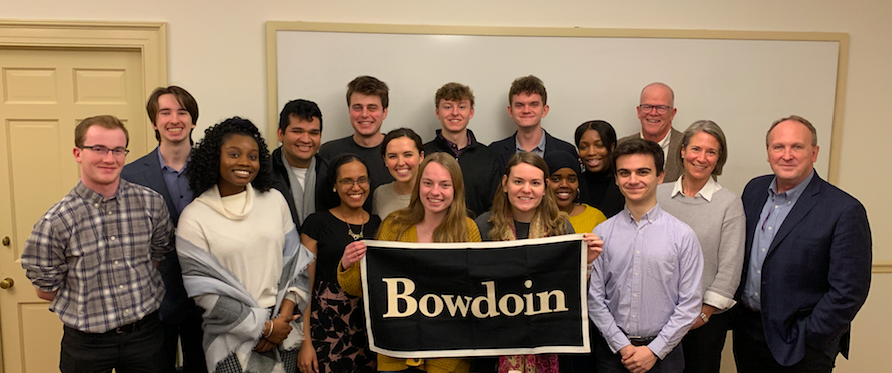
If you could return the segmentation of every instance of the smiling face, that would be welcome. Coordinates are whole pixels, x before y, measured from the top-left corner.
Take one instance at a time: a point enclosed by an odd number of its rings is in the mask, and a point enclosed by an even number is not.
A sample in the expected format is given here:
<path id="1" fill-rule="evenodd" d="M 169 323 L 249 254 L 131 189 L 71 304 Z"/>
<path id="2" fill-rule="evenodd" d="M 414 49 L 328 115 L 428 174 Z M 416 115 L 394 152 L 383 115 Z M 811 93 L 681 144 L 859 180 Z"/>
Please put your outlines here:
<path id="1" fill-rule="evenodd" d="M 370 188 L 367 169 L 365 165 L 358 161 L 353 161 L 341 165 L 337 170 L 336 189 L 342 204 L 355 209 L 362 208 L 362 207 L 369 195 Z"/>
<path id="2" fill-rule="evenodd" d="M 556 196 L 556 201 L 560 209 L 566 211 L 569 207 L 573 205 L 578 193 L 579 183 L 577 174 L 575 170 L 565 167 L 553 172 L 549 179 L 548 187 L 554 191 Z"/>
<path id="3" fill-rule="evenodd" d="M 81 181 L 89 188 L 95 191 L 116 185 L 120 179 L 120 174 L 126 159 L 126 154 L 116 155 L 112 152 L 98 153 L 90 148 L 74 148 L 73 152 L 77 163 L 81 165 Z M 110 149 L 126 149 L 127 143 L 126 135 L 119 129 L 108 129 L 94 124 L 86 130 L 83 143 L 85 147 L 100 146 Z"/>
<path id="4" fill-rule="evenodd" d="M 523 128 L 535 127 L 540 126 L 541 119 L 547 116 L 549 107 L 543 103 L 541 96 L 537 93 L 530 94 L 526 93 L 521 93 L 513 96 L 511 104 L 508 108 L 508 113 L 518 127 Z"/>
<path id="5" fill-rule="evenodd" d="M 440 164 L 435 162 L 429 162 L 420 176 L 419 191 L 419 197 L 426 214 L 445 214 L 453 201 L 455 192 L 452 177 L 448 170 Z"/>
<path id="6" fill-rule="evenodd" d="M 641 132 L 647 140 L 658 142 L 664 138 L 669 132 L 672 126 L 672 121 L 677 111 L 673 106 L 674 102 L 671 91 L 667 86 L 659 84 L 651 84 L 642 91 L 639 105 L 636 109 L 641 125 Z M 659 107 L 669 107 L 665 113 L 660 113 Z M 642 105 L 649 105 L 653 107 L 649 110 L 642 109 Z"/>
<path id="7" fill-rule="evenodd" d="M 256 177 L 260 167 L 258 143 L 251 137 L 241 134 L 232 134 L 225 139 L 221 147 L 220 158 L 220 178 L 218 184 L 220 193 L 223 197 L 239 193 L 245 190 L 247 185 Z"/>
<path id="8" fill-rule="evenodd" d="M 441 124 L 443 130 L 453 133 L 459 133 L 465 130 L 474 115 L 474 109 L 469 100 L 456 101 L 444 100 L 440 100 L 435 113 Z"/>
<path id="9" fill-rule="evenodd" d="M 542 170 L 532 165 L 525 163 L 520 163 L 510 168 L 508 175 L 504 176 L 502 184 L 503 190 L 507 195 L 514 219 L 523 222 L 529 222 L 538 207 L 541 203 L 545 193 L 546 183 L 545 176 Z"/>
<path id="10" fill-rule="evenodd" d="M 620 156 L 616 161 L 616 182 L 626 199 L 626 203 L 630 205 L 647 205 L 656 203 L 656 193 L 657 187 L 663 180 L 664 174 L 657 175 L 655 161 L 653 155 L 647 154 L 631 154 Z"/>
<path id="11" fill-rule="evenodd" d="M 709 178 L 715 169 L 721 151 L 719 142 L 715 137 L 708 133 L 704 132 L 699 132 L 691 137 L 687 146 L 680 151 L 684 162 L 685 180 L 697 181 L 701 181 Z"/>
<path id="12" fill-rule="evenodd" d="M 399 182 L 412 184 L 417 173 L 417 169 L 422 157 L 422 153 L 417 149 L 416 144 L 410 137 L 400 137 L 391 140 L 387 145 L 384 156 L 385 164 L 393 177 Z"/>
<path id="13" fill-rule="evenodd" d="M 166 141 L 176 143 L 189 140 L 192 131 L 195 127 L 191 114 L 183 107 L 179 103 L 174 95 L 169 93 L 158 96 L 158 109 L 153 127 L 159 134 L 162 142 Z"/>
<path id="14" fill-rule="evenodd" d="M 349 105 L 351 124 L 355 133 L 363 137 L 370 137 L 380 133 L 380 129 L 383 122 L 386 118 L 388 110 L 383 107 L 380 96 L 370 96 L 354 92 L 350 98 L 350 107 Z"/>
<path id="15" fill-rule="evenodd" d="M 812 144 L 813 139 L 810 130 L 802 123 L 792 120 L 788 120 L 778 124 L 770 133 L 768 137 L 768 161 L 777 179 L 778 193 L 791 189 L 807 178 L 813 168 L 818 156 L 819 147 Z"/>
<path id="16" fill-rule="evenodd" d="M 284 131 L 278 130 L 278 141 L 282 143 L 285 156 L 291 166 L 304 168 L 309 167 L 313 157 L 317 154 L 321 141 L 321 132 L 319 118 L 313 116 L 311 121 L 307 121 L 292 115 L 289 119 L 289 124 Z"/>
<path id="17" fill-rule="evenodd" d="M 578 144 L 578 153 L 581 161 L 588 172 L 600 172 L 610 168 L 610 164 L 609 151 L 602 140 L 598 131 L 590 129 L 583 133 Z"/>

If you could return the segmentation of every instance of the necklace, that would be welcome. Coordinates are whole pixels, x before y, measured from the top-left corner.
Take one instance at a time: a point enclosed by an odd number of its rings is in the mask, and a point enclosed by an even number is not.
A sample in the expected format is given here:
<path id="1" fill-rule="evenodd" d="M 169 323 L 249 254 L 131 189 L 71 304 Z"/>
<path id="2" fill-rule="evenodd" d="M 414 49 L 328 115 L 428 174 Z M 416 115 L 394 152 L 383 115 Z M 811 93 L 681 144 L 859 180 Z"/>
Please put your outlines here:
<path id="1" fill-rule="evenodd" d="M 351 225 L 350 224 L 345 222 L 347 224 L 348 230 L 348 235 L 352 237 L 354 241 L 359 240 L 363 237 L 364 227 L 364 222 L 361 226 L 361 229 L 359 233 L 355 233 L 352 229 Z"/>

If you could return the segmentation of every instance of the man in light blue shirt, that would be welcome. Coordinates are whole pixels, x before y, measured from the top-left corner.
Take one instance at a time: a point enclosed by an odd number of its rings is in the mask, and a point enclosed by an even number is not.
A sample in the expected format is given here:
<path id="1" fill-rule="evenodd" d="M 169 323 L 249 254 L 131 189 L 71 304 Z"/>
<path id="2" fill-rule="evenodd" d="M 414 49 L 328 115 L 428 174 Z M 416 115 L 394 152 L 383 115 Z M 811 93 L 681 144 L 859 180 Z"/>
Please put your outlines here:
<path id="1" fill-rule="evenodd" d="M 699 241 L 691 228 L 661 209 L 656 200 L 657 185 L 664 179 L 663 151 L 657 143 L 641 139 L 631 139 L 619 145 L 614 152 L 614 163 L 616 167 L 616 181 L 625 198 L 626 207 L 623 211 L 596 227 L 594 231 L 604 241 L 603 252 L 595 262 L 591 277 L 588 301 L 590 317 L 605 339 L 595 350 L 598 372 L 681 372 L 684 368 L 684 358 L 680 341 L 699 315 L 702 300 L 701 281 L 703 262 Z"/>

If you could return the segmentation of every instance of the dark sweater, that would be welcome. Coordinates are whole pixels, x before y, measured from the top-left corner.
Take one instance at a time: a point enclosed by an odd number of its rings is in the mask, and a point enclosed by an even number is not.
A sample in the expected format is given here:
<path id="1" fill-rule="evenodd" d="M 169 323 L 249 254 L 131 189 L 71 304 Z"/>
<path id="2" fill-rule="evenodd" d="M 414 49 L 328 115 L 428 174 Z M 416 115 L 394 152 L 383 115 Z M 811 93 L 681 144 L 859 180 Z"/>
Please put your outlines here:
<path id="1" fill-rule="evenodd" d="M 612 171 L 604 171 L 595 173 L 584 171 L 580 180 L 580 193 L 579 198 L 581 202 L 586 203 L 600 210 L 608 219 L 623 210 L 625 201 L 615 181 L 615 177 Z"/>
<path id="2" fill-rule="evenodd" d="M 467 131 L 469 139 L 468 145 L 459 156 L 455 157 L 455 152 L 441 135 L 441 130 L 436 130 L 437 136 L 433 141 L 424 144 L 424 151 L 426 156 L 438 152 L 446 152 L 456 158 L 462 170 L 465 189 L 466 206 L 473 214 L 474 218 L 490 209 L 496 191 L 499 187 L 503 171 L 499 167 L 498 156 L 487 147 L 477 142 L 471 130 Z"/>

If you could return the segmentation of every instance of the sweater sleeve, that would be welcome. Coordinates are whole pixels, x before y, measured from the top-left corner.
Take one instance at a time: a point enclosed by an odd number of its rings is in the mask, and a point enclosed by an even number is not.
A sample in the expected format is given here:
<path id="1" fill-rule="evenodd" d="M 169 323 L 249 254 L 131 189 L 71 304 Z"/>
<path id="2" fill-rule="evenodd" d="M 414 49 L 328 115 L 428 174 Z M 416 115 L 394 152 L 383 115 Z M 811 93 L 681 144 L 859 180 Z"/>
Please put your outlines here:
<path id="1" fill-rule="evenodd" d="M 740 281 L 743 262 L 745 239 L 745 218 L 741 199 L 735 197 L 726 209 L 720 234 L 720 241 L 718 251 L 718 268 L 713 282 L 708 285 L 703 298 L 703 302 L 720 310 L 728 309 L 736 304 L 733 298 Z"/>
<path id="2" fill-rule="evenodd" d="M 362 296 L 361 272 L 359 268 L 359 263 L 353 263 L 355 264 L 346 270 L 344 270 L 339 260 L 337 274 L 338 283 L 344 291 L 351 295 L 358 297 Z"/>

